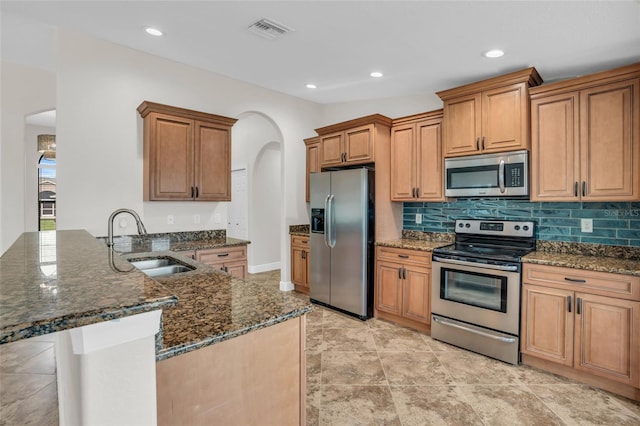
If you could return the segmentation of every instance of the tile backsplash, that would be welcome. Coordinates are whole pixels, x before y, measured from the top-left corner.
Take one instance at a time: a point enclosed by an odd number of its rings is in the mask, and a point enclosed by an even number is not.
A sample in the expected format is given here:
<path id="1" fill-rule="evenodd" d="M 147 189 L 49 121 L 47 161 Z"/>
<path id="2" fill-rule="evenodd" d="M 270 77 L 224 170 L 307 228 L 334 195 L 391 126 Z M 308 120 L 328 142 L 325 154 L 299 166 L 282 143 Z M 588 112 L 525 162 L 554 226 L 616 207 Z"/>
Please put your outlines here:
<path id="1" fill-rule="evenodd" d="M 597 202 L 593 203 L 571 202 L 534 202 L 519 200 L 491 199 L 458 199 L 450 202 L 423 203 L 405 202 L 403 210 L 403 229 L 427 232 L 453 232 L 456 219 L 530 220 L 537 223 L 536 239 L 544 240 L 591 243 L 640 247 L 640 202 Z M 581 233 L 581 222 L 583 218 L 593 220 L 593 233 Z M 416 224 L 416 213 L 422 214 L 422 223 Z"/>

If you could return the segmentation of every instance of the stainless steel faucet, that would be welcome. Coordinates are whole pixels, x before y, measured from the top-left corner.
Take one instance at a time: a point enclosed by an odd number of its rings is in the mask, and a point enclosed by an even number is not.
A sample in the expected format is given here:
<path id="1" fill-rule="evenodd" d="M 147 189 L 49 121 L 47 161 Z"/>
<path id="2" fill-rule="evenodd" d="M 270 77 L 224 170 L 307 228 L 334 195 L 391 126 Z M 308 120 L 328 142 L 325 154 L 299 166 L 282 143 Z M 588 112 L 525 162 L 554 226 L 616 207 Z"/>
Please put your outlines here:
<path id="1" fill-rule="evenodd" d="M 113 247 L 113 223 L 116 216 L 121 213 L 128 213 L 132 215 L 136 221 L 138 231 L 139 235 L 146 235 L 147 233 L 146 229 L 139 216 L 134 210 L 122 208 L 115 211 L 109 216 L 108 223 L 108 234 L 107 247 Z"/>

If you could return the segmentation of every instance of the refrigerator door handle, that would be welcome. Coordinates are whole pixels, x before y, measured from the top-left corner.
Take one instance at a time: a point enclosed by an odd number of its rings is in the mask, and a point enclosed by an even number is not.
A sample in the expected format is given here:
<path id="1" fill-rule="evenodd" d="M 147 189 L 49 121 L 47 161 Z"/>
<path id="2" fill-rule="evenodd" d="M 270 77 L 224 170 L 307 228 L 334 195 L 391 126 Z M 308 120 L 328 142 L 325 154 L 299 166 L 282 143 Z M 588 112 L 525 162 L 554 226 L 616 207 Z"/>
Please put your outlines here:
<path id="1" fill-rule="evenodd" d="M 326 233 L 327 245 L 330 248 L 334 248 L 336 244 L 335 231 L 334 199 L 334 195 L 330 194 L 327 199 L 328 200 L 327 204 L 326 213 L 328 216 L 326 223 L 328 223 L 328 228 Z"/>
<path id="2" fill-rule="evenodd" d="M 325 199 L 324 206 L 325 217 L 324 218 L 324 240 L 325 246 L 329 248 L 330 247 L 329 240 L 329 233 L 330 227 L 329 222 L 330 224 L 329 217 L 329 210 L 328 208 L 329 204 L 329 200 L 332 194 L 328 194 Z"/>

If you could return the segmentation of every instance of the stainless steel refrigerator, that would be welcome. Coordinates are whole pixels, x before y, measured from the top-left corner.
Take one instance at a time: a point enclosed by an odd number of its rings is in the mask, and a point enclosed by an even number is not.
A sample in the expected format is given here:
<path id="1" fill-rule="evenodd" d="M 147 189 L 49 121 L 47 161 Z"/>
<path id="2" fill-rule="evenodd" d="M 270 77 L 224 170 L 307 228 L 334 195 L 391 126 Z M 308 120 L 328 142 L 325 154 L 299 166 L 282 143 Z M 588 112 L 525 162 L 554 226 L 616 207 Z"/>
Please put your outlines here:
<path id="1" fill-rule="evenodd" d="M 310 298 L 312 302 L 329 306 L 365 319 L 373 316 L 373 255 L 374 233 L 374 171 L 367 168 L 352 169 L 322 172 L 310 174 L 310 207 L 311 211 L 310 256 Z"/>

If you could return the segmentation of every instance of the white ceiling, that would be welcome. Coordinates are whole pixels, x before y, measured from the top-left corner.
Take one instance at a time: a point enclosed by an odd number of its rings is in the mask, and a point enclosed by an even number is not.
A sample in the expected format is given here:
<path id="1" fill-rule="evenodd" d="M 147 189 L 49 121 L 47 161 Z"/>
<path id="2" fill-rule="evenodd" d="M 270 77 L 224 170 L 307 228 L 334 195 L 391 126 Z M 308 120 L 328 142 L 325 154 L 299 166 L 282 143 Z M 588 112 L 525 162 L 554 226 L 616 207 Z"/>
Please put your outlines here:
<path id="1" fill-rule="evenodd" d="M 59 27 L 109 41 L 319 103 L 331 103 L 400 96 L 423 95 L 534 65 L 546 82 L 640 61 L 640 1 L 384 1 L 120 1 L 17 1 L 1 0 L 2 26 L 2 60 L 55 70 L 55 28 Z M 264 16 L 295 29 L 277 40 L 266 40 L 248 31 L 248 26 Z M 494 48 L 504 49 L 505 57 L 491 60 L 483 57 L 481 53 Z M 142 30 L 152 25 L 166 32 L 164 38 L 151 37 Z M 368 74 L 375 69 L 384 72 L 384 78 L 374 79 Z M 304 87 L 310 81 L 318 85 L 315 91 Z"/>

